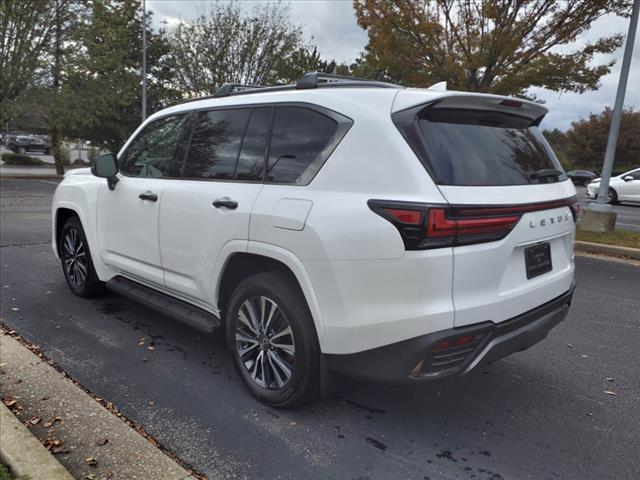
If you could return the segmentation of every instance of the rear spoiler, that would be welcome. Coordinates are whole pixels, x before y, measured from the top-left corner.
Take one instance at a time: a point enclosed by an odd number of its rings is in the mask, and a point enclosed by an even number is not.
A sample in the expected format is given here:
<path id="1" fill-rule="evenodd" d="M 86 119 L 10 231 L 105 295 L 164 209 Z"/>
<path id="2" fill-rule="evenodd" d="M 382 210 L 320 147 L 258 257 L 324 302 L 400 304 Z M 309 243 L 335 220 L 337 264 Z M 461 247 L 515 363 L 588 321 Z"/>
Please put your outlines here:
<path id="1" fill-rule="evenodd" d="M 392 106 L 392 113 L 403 111 L 422 105 L 426 106 L 430 104 L 433 109 L 444 108 L 451 109 L 486 110 L 521 116 L 530 120 L 531 124 L 538 125 L 547 113 L 548 109 L 538 103 L 523 99 L 489 94 L 449 91 L 428 89 L 406 89 L 398 92 Z"/>

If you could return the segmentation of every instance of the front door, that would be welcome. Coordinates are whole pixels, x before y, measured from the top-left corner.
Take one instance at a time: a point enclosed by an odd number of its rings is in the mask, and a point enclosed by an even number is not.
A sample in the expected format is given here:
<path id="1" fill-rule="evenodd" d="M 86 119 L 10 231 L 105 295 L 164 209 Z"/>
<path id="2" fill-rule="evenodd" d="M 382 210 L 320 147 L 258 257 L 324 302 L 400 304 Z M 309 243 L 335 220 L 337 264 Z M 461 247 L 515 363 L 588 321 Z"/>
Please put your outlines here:
<path id="1" fill-rule="evenodd" d="M 164 283 L 158 236 L 158 223 L 159 211 L 165 186 L 179 176 L 181 143 L 186 115 L 176 115 L 154 120 L 147 124 L 127 147 L 119 159 L 120 169 L 118 180 L 113 191 L 104 183 L 98 195 L 97 216 L 98 239 L 101 258 L 106 265 L 119 273 L 152 285 L 162 286 Z"/>

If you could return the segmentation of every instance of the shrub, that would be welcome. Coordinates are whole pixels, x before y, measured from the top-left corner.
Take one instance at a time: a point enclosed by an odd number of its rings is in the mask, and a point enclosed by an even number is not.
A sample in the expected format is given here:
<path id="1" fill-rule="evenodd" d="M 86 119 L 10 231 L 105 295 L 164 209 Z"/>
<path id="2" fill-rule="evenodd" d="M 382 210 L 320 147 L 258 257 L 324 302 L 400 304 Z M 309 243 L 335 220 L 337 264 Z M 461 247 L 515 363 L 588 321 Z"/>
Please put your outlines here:
<path id="1" fill-rule="evenodd" d="M 9 152 L 4 152 L 1 156 L 3 162 L 8 165 L 22 165 L 31 166 L 44 165 L 47 163 L 40 159 L 26 155 L 13 153 Z"/>
<path id="2" fill-rule="evenodd" d="M 87 158 L 88 156 L 89 163 L 93 164 L 94 161 L 96 157 L 100 154 L 100 150 L 97 148 L 92 146 L 88 149 L 87 154 Z"/>

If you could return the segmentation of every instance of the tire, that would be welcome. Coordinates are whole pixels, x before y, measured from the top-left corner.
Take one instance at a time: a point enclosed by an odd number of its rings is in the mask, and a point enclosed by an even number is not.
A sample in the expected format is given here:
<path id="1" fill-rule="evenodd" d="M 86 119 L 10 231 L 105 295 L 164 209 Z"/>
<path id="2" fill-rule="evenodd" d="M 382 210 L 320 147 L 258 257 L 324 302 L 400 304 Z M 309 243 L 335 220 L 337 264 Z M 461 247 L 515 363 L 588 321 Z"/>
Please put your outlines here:
<path id="1" fill-rule="evenodd" d="M 608 192 L 608 196 L 607 203 L 612 204 L 618 204 L 619 202 L 618 197 L 616 192 L 613 188 L 609 188 Z"/>
<path id="2" fill-rule="evenodd" d="M 293 408 L 315 399 L 320 393 L 320 349 L 313 319 L 299 286 L 287 273 L 279 271 L 270 271 L 253 275 L 241 282 L 232 294 L 226 312 L 227 340 L 233 356 L 235 365 L 246 386 L 255 397 L 267 405 L 278 408 Z M 252 307 L 254 314 L 253 322 L 251 312 Z"/>
<path id="3" fill-rule="evenodd" d="M 63 272 L 68 285 L 74 294 L 81 297 L 93 297 L 98 295 L 103 292 L 104 284 L 98 278 L 94 268 L 89 247 L 81 222 L 77 216 L 73 216 L 66 221 L 61 231 L 58 244 Z"/>

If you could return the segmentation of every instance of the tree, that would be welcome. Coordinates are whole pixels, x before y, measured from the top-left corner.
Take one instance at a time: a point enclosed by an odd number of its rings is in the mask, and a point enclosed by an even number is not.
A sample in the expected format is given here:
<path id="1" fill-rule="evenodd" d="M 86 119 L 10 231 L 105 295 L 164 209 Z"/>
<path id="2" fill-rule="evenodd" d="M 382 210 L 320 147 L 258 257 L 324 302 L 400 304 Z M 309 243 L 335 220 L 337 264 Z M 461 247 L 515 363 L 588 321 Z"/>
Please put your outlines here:
<path id="1" fill-rule="evenodd" d="M 21 0 L 1 0 L 0 5 L 0 120 L 2 127 L 19 112 L 17 107 L 25 92 L 30 86 L 34 85 L 42 74 L 42 54 L 49 46 L 53 25 L 51 21 L 53 5 L 49 0 L 35 0 L 28 2 Z"/>
<path id="2" fill-rule="evenodd" d="M 67 129 L 68 134 L 91 140 L 93 143 L 111 151 L 117 151 L 141 122 L 142 21 L 140 0 L 94 0 L 87 11 L 84 24 L 79 33 L 83 48 L 75 69 L 70 75 L 67 105 L 75 111 L 80 120 Z M 155 33 L 147 27 L 147 105 L 149 113 L 167 106 L 178 99 L 172 83 L 173 74 L 168 63 L 169 47 L 163 31 Z"/>
<path id="3" fill-rule="evenodd" d="M 597 89 L 600 78 L 609 72 L 613 62 L 592 66 L 592 61 L 597 54 L 610 54 L 622 44 L 623 38 L 620 34 L 600 38 L 582 48 L 569 50 L 569 46 L 599 18 L 609 13 L 626 14 L 632 9 L 629 0 L 569 0 L 560 2 L 551 0 L 354 0 L 354 6 L 359 25 L 368 31 L 369 39 L 367 59 L 369 64 L 386 72 L 392 78 L 408 85 L 427 86 L 445 80 L 451 87 L 459 90 L 488 92 L 511 95 L 524 95 L 529 87 L 536 86 L 558 91 L 582 92 Z"/>
<path id="4" fill-rule="evenodd" d="M 612 109 L 608 107 L 599 114 L 592 114 L 587 118 L 573 123 L 565 135 L 566 147 L 564 152 L 575 168 L 587 169 L 599 172 L 602 167 L 612 115 Z M 624 110 L 622 114 L 620 130 L 617 143 L 614 165 L 615 171 L 624 171 L 640 166 L 640 111 L 629 108 Z"/>
<path id="5" fill-rule="evenodd" d="M 320 57 L 317 50 L 304 42 L 301 28 L 290 22 L 288 9 L 279 3 L 254 7 L 250 14 L 245 14 L 237 3 L 213 4 L 208 14 L 202 15 L 193 22 L 182 21 L 168 36 L 171 47 L 171 65 L 176 74 L 175 82 L 181 92 L 190 97 L 211 94 L 224 83 L 271 85 L 286 83 L 297 79 L 307 71 L 314 71 L 319 67 Z"/>

